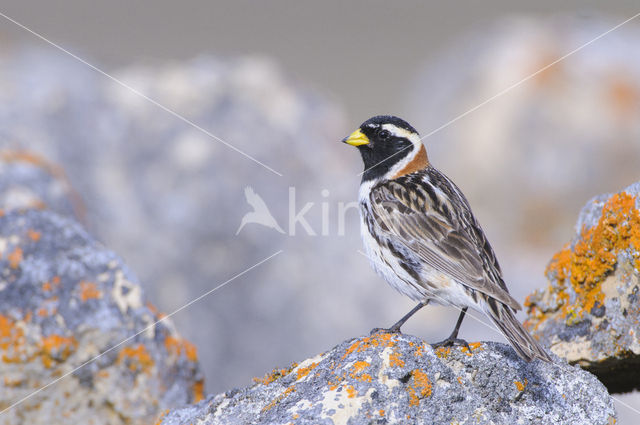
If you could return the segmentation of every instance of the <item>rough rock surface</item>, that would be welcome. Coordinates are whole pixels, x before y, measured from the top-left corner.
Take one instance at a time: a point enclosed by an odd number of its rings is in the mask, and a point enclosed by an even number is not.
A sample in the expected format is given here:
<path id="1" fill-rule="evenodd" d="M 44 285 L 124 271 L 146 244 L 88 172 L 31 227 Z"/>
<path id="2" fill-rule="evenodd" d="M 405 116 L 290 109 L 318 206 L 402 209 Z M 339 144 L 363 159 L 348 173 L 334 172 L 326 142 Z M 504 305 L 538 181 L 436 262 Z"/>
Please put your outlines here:
<path id="1" fill-rule="evenodd" d="M 149 424 L 162 410 L 201 399 L 203 382 L 197 361 L 196 348 L 176 334 L 168 320 L 154 327 L 147 328 L 162 317 L 151 305 L 145 302 L 140 288 L 132 274 L 117 256 L 94 240 L 75 221 L 46 210 L 27 209 L 0 213 L 0 374 L 3 380 L 0 390 L 0 424 Z M 83 367 L 73 370 L 101 353 L 105 354 Z M 145 329 L 142 333 L 120 345 L 121 341 Z M 35 391 L 61 378 L 40 392 Z"/>
<path id="2" fill-rule="evenodd" d="M 497 343 L 470 343 L 471 352 L 461 347 L 433 349 L 421 339 L 408 335 L 383 333 L 346 341 L 327 352 L 285 369 L 275 370 L 250 387 L 209 397 L 198 404 L 172 411 L 163 418 L 162 425 L 180 425 L 188 423 L 227 424 L 367 424 L 380 423 L 469 424 L 614 424 L 616 416 L 612 401 L 605 388 L 593 375 L 559 360 L 553 365 L 538 361 L 527 364 L 519 359 L 510 347 Z"/>
<path id="3" fill-rule="evenodd" d="M 592 372 L 604 383 L 611 392 L 623 392 L 640 388 L 640 255 L 640 183 L 636 183 L 618 193 L 601 195 L 590 200 L 581 211 L 576 226 L 576 237 L 554 256 L 547 269 L 548 287 L 531 294 L 525 302 L 528 316 L 525 326 L 546 346 L 559 356 Z"/>

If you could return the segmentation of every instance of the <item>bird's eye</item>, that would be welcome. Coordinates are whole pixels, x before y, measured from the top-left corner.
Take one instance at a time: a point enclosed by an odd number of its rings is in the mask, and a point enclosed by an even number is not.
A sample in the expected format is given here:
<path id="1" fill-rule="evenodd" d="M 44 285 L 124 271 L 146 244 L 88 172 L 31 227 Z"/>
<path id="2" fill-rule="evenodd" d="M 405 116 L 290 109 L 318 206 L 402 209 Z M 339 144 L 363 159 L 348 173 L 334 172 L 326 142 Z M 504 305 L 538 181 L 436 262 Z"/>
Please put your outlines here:
<path id="1" fill-rule="evenodd" d="M 378 132 L 378 138 L 383 141 L 388 139 L 391 135 L 389 131 L 384 129 Z"/>

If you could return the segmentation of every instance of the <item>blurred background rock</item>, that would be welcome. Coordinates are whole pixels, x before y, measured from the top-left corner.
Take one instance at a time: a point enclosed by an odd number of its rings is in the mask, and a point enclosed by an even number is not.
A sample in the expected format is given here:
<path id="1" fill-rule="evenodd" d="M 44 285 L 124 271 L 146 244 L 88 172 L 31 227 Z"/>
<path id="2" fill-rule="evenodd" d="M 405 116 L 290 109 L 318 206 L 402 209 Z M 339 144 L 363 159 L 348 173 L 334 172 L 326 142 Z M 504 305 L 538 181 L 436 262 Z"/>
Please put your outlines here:
<path id="1" fill-rule="evenodd" d="M 338 203 L 356 200 L 361 159 L 337 142 L 372 114 L 392 113 L 405 117 L 425 135 L 638 12 L 635 2 L 613 1 L 603 10 L 586 10 L 587 2 L 564 2 L 561 11 L 551 0 L 524 5 L 490 1 L 477 6 L 459 2 L 428 6 L 410 0 L 391 6 L 379 1 L 294 5 L 282 0 L 265 4 L 243 1 L 223 3 L 115 2 L 98 5 L 69 0 L 58 4 L 8 2 L 0 11 L 54 41 L 284 175 L 276 175 L 8 21 L 0 24 L 0 145 L 32 151 L 60 165 L 85 203 L 87 227 L 122 257 L 137 274 L 150 300 L 168 313 L 281 249 L 283 253 L 173 317 L 181 334 L 198 346 L 208 393 L 247 385 L 251 377 L 326 349 L 345 339 L 391 323 L 413 306 L 375 276 L 361 255 L 357 214 L 353 209 L 346 213 L 346 235 L 337 235 Z M 545 283 L 544 266 L 573 232 L 574 217 L 586 200 L 597 193 L 617 191 L 638 179 L 640 111 L 640 22 L 633 21 L 425 140 L 432 162 L 456 181 L 465 192 L 499 256 L 512 292 L 518 300 Z M 244 187 L 253 186 L 285 231 L 289 215 L 289 187 L 296 187 L 296 212 L 308 202 L 315 203 L 305 217 L 317 234 L 322 232 L 322 203 L 329 206 L 329 236 L 309 236 L 299 224 L 295 237 L 253 224 L 235 235 L 243 215 L 251 210 L 244 197 Z M 434 341 L 449 333 L 457 312 L 439 307 L 424 310 L 404 330 Z M 496 332 L 469 318 L 462 328 L 463 338 L 503 340 Z M 622 423 L 634 423 L 635 413 L 618 406 Z M 640 401 L 631 394 L 622 399 L 639 409 Z"/>

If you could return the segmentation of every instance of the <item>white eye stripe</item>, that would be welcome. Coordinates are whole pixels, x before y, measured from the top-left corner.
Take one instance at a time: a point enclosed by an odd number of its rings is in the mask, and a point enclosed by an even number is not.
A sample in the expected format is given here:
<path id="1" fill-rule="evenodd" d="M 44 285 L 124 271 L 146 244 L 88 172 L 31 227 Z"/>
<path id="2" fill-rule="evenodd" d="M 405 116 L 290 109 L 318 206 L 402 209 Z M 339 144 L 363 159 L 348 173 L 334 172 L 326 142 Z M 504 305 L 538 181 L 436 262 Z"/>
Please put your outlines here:
<path id="1" fill-rule="evenodd" d="M 382 124 L 382 129 L 389 131 L 393 136 L 398 137 L 405 138 L 412 142 L 415 145 L 420 145 L 421 143 L 419 135 L 403 128 L 398 127 L 392 124 Z"/>
<path id="2" fill-rule="evenodd" d="M 408 138 L 406 139 L 411 139 L 411 136 L 417 136 L 416 134 L 405 129 L 396 126 L 392 124 L 384 124 L 383 126 L 382 124 L 382 129 L 389 131 L 391 134 L 397 137 Z"/>

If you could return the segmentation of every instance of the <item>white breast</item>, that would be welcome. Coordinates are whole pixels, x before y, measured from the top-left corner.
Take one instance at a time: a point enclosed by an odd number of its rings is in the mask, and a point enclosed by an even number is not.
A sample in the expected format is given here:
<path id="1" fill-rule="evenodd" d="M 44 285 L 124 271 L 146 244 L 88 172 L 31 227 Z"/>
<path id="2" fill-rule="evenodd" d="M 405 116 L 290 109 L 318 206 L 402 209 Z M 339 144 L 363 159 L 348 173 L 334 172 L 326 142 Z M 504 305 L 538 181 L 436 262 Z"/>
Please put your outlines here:
<path id="1" fill-rule="evenodd" d="M 361 185 L 359 193 L 359 204 L 361 228 L 361 235 L 363 240 L 364 250 L 374 270 L 389 284 L 398 291 L 416 301 L 421 301 L 428 297 L 427 291 L 417 283 L 409 273 L 401 267 L 399 263 L 393 254 L 386 246 L 382 245 L 371 235 L 367 222 L 367 217 L 371 216 L 369 193 L 374 182 L 366 182 Z"/>

